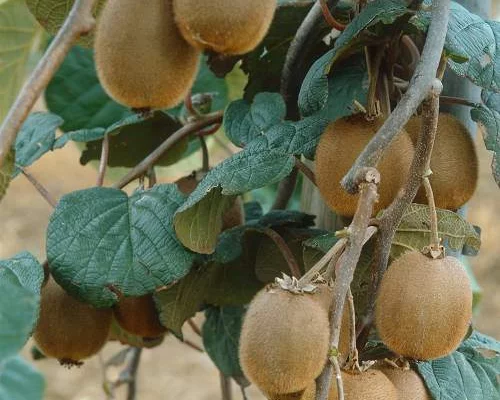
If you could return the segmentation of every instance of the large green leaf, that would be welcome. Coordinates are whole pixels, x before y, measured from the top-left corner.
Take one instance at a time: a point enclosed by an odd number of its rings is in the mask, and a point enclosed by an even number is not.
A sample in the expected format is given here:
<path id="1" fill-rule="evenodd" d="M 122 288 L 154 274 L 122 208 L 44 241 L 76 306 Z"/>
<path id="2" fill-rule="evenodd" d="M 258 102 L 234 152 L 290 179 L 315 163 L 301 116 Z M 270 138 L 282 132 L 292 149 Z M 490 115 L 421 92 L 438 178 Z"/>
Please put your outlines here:
<path id="1" fill-rule="evenodd" d="M 175 185 L 158 185 L 152 189 L 137 191 L 129 197 L 123 191 L 109 188 L 94 188 L 70 193 L 62 198 L 50 220 L 47 232 L 47 255 L 52 273 L 57 281 L 69 292 L 80 299 L 99 307 L 112 306 L 117 300 L 117 290 L 126 296 L 139 296 L 152 292 L 155 288 L 167 285 L 188 274 L 194 259 L 194 255 L 182 247 L 175 236 L 172 224 L 173 214 L 183 199 Z"/>
<path id="2" fill-rule="evenodd" d="M 239 361 L 239 340 L 244 316 L 246 309 L 242 306 L 236 307 L 210 307 L 205 312 L 206 319 L 202 329 L 204 347 L 207 353 L 217 367 L 224 375 L 229 376 L 241 377 L 243 374 Z"/>
<path id="3" fill-rule="evenodd" d="M 486 148 L 493 152 L 492 170 L 493 176 L 500 187 L 500 94 L 493 93 L 485 90 L 482 93 L 483 104 L 481 104 L 471 110 L 471 116 L 473 120 L 481 124 L 484 129 L 482 131 Z"/>
<path id="4" fill-rule="evenodd" d="M 435 399 L 446 400 L 496 399 L 500 398 L 500 384 L 498 380 L 500 373 L 500 344 L 493 339 L 474 331 L 470 338 L 463 342 L 457 351 L 446 357 L 436 360 L 417 364 L 418 369 L 423 378 L 430 392 Z"/>
<path id="5" fill-rule="evenodd" d="M 12 178 L 12 175 L 14 171 L 15 155 L 14 151 L 12 151 L 7 154 L 5 161 L 0 169 L 0 202 L 5 195 L 9 185 Z"/>
<path id="6" fill-rule="evenodd" d="M 30 54 L 36 42 L 38 29 L 36 22 L 30 14 L 23 0 L 0 0 L 0 124 L 6 115 L 11 105 L 15 99 L 25 79 L 26 67 Z"/>
<path id="7" fill-rule="evenodd" d="M 44 399 L 45 383 L 43 376 L 32 366 L 20 357 L 16 356 L 8 359 L 0 363 L 0 399 L 7 400 L 40 400 Z"/>
<path id="8" fill-rule="evenodd" d="M 44 276 L 43 269 L 36 259 L 29 253 L 23 252 L 10 259 L 0 261 L 0 291 L 1 295 L 0 308 L 0 360 L 3 360 L 21 350 L 31 334 L 38 317 L 40 298 L 40 292 Z"/>

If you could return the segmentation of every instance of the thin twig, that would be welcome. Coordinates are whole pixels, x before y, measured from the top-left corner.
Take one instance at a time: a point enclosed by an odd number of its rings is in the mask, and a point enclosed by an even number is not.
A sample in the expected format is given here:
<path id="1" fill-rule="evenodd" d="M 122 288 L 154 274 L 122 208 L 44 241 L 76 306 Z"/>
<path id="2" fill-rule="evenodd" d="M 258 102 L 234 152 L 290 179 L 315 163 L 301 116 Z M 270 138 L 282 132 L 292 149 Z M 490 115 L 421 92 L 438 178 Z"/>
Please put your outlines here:
<path id="1" fill-rule="evenodd" d="M 278 187 L 276 198 L 272 206 L 272 210 L 281 210 L 286 209 L 295 189 L 298 177 L 298 170 L 295 166 L 289 175 L 281 181 Z"/>
<path id="2" fill-rule="evenodd" d="M 53 40 L 42 58 L 23 87 L 15 102 L 11 107 L 5 119 L 0 127 L 0 167 L 2 166 L 5 158 L 9 152 L 21 127 L 29 114 L 35 103 L 61 64 L 74 43 L 80 36 L 91 31 L 95 25 L 95 21 L 92 15 L 92 11 L 95 0 L 76 0 L 70 12 L 63 25 Z"/>
<path id="3" fill-rule="evenodd" d="M 441 254 L 439 234 L 438 233 L 438 222 L 436 209 L 433 192 L 428 176 L 424 176 L 422 181 L 426 194 L 428 202 L 430 218 L 431 240 L 430 245 L 431 255 L 434 254 L 439 255 Z M 430 169 L 427 170 L 430 171 Z"/>
<path id="4" fill-rule="evenodd" d="M 196 334 L 200 337 L 202 337 L 202 333 L 200 329 L 193 320 L 194 319 L 190 318 L 187 320 L 188 324 L 195 334 Z"/>
<path id="5" fill-rule="evenodd" d="M 219 111 L 205 116 L 196 121 L 187 124 L 170 136 L 166 140 L 116 184 L 113 185 L 114 188 L 122 188 L 135 179 L 145 174 L 150 166 L 155 164 L 159 159 L 179 141 L 188 136 L 208 126 L 222 122 L 223 115 L 223 111 Z"/>
<path id="6" fill-rule="evenodd" d="M 35 188 L 39 193 L 46 201 L 52 208 L 56 208 L 57 202 L 47 189 L 30 173 L 25 169 L 24 168 L 20 168 L 20 169 L 22 173 Z"/>
<path id="7" fill-rule="evenodd" d="M 373 167 L 379 162 L 384 152 L 389 146 L 392 141 L 402 130 L 419 105 L 427 96 L 434 82 L 441 57 L 447 30 L 443 27 L 448 26 L 450 4 L 450 0 L 435 0 L 432 5 L 432 18 L 422 56 L 412 78 L 410 86 L 394 110 L 389 116 L 375 136 L 365 148 L 347 174 L 342 180 L 342 185 L 348 193 L 354 194 L 357 189 L 355 182 L 357 171 L 363 167 Z"/>
<path id="8" fill-rule="evenodd" d="M 222 400 L 232 400 L 231 382 L 231 378 L 226 376 L 220 371 L 219 370 L 220 382 L 221 390 Z"/>
<path id="9" fill-rule="evenodd" d="M 184 344 L 189 347 L 190 347 L 195 350 L 201 353 L 205 353 L 204 349 L 199 346 L 193 342 L 187 339 L 185 339 L 181 342 Z"/>
<path id="10" fill-rule="evenodd" d="M 137 374 L 140 362 L 142 352 L 142 348 L 133 348 L 132 351 L 131 361 L 129 367 L 127 368 L 127 372 L 129 379 L 128 383 L 127 400 L 135 400 L 137 391 Z"/>
<path id="11" fill-rule="evenodd" d="M 330 349 L 338 355 L 338 347 L 340 336 L 341 324 L 346 297 L 352 281 L 355 269 L 360 257 L 368 226 L 370 222 L 374 204 L 378 197 L 377 188 L 380 178 L 378 171 L 372 168 L 361 169 L 356 178 L 356 182 L 359 182 L 360 194 L 357 210 L 349 227 L 349 237 L 346 249 L 341 259 L 336 278 L 333 286 L 334 300 L 335 308 L 331 311 L 330 322 L 331 326 Z M 326 365 L 317 381 L 318 385 L 318 389 L 316 397 L 317 400 L 328 400 L 334 364 L 328 361 Z"/>
<path id="12" fill-rule="evenodd" d="M 457 97 L 449 96 L 440 96 L 440 102 L 444 104 L 453 104 L 466 106 L 474 108 L 478 107 L 478 103 L 465 99 Z"/>
<path id="13" fill-rule="evenodd" d="M 352 292 L 350 286 L 347 295 L 347 300 L 350 319 L 349 333 L 351 341 L 350 345 L 349 362 L 350 365 L 357 365 L 358 361 L 358 356 L 356 336 L 356 315 L 354 301 Z"/>
<path id="14" fill-rule="evenodd" d="M 297 157 L 296 156 L 295 165 L 296 167 L 302 174 L 308 178 L 310 182 L 317 186 L 316 181 L 315 175 L 313 171 Z"/>
<path id="15" fill-rule="evenodd" d="M 288 265 L 293 276 L 299 279 L 301 275 L 300 267 L 296 259 L 288 245 L 281 235 L 274 230 L 270 228 L 263 228 L 258 231 L 266 234 L 269 238 L 273 240 L 274 244 L 277 246 Z"/>
<path id="16" fill-rule="evenodd" d="M 325 20 L 330 27 L 339 31 L 341 31 L 345 30 L 346 26 L 335 19 L 331 12 L 328 4 L 328 0 L 319 0 L 323 15 L 325 19 Z"/>
<path id="17" fill-rule="evenodd" d="M 96 185 L 100 187 L 103 186 L 105 174 L 106 172 L 109 156 L 109 135 L 106 134 L 103 139 L 102 143 L 102 147 L 100 161 L 98 174 L 97 181 Z"/>
<path id="18" fill-rule="evenodd" d="M 199 136 L 199 138 L 198 138 L 200 142 L 202 153 L 202 172 L 207 173 L 210 169 L 209 157 L 209 153 L 206 141 L 204 137 L 203 136 Z"/>

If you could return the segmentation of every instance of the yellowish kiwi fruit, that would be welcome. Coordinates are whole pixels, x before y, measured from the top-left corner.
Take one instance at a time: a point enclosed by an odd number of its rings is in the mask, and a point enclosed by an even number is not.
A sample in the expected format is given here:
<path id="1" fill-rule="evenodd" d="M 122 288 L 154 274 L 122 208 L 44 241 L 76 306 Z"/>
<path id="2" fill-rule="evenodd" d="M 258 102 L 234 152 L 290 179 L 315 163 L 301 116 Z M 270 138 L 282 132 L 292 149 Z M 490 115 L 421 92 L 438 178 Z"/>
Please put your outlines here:
<path id="1" fill-rule="evenodd" d="M 244 219 L 243 204 L 240 197 L 236 197 L 233 206 L 226 211 L 223 217 L 223 222 L 222 231 L 244 224 Z M 200 181 L 199 176 L 204 174 L 198 172 L 193 172 L 193 173 L 180 179 L 175 182 L 178 188 L 183 194 L 188 195 L 192 193 L 195 189 Z"/>
<path id="2" fill-rule="evenodd" d="M 398 393 L 399 399 L 410 400 L 432 400 L 422 379 L 418 373 L 411 369 L 405 370 L 401 368 L 396 368 L 387 366 L 380 369 L 389 379 L 395 387 Z"/>
<path id="3" fill-rule="evenodd" d="M 49 278 L 47 284 L 42 288 L 39 320 L 33 335 L 35 341 L 39 349 L 48 357 L 58 358 L 62 365 L 80 365 L 81 361 L 97 353 L 107 341 L 112 319 L 112 309 L 97 309 L 88 304 L 78 301 L 65 292 L 63 288 L 58 285 L 53 278 Z"/>
<path id="4" fill-rule="evenodd" d="M 381 282 L 376 303 L 375 322 L 381 339 L 392 351 L 400 355 L 418 360 L 431 360 L 446 356 L 455 350 L 467 333 L 472 314 L 472 291 L 468 276 L 462 264 L 455 258 L 432 259 L 416 251 L 411 251 L 404 254 L 390 265 Z"/>
<path id="5" fill-rule="evenodd" d="M 114 314 L 115 318 L 122 328 L 135 335 L 146 338 L 156 338 L 165 334 L 166 328 L 161 325 L 155 303 L 151 294 L 139 297 L 124 297 L 114 306 Z"/>
<path id="6" fill-rule="evenodd" d="M 281 394 L 268 394 L 267 396 L 269 400 L 315 400 L 316 392 L 316 382 L 314 381 L 304 390 L 293 393 Z"/>
<path id="7" fill-rule="evenodd" d="M 176 105 L 185 97 L 192 85 L 197 73 L 200 52 L 193 48 L 184 40 L 175 23 L 173 15 L 172 0 L 153 0 L 146 3 L 134 0 L 108 0 L 100 16 L 95 36 L 95 61 L 99 79 L 106 92 L 119 103 L 138 109 L 150 109 L 169 108 Z"/>
<path id="8" fill-rule="evenodd" d="M 243 54 L 251 51 L 258 46 L 266 34 L 272 22 L 277 4 L 277 0 L 221 0 L 209 1 L 187 0 L 173 0 L 175 19 L 185 39 L 194 47 L 204 50 L 211 50 L 218 53 L 229 54 Z"/>
<path id="9" fill-rule="evenodd" d="M 340 185 L 341 180 L 351 167 L 359 155 L 385 121 L 378 119 L 368 122 L 363 115 L 359 114 L 354 116 L 340 119 L 330 124 L 322 135 L 316 151 L 316 181 L 322 197 L 329 207 L 336 213 L 346 217 L 352 217 L 356 211 L 359 195 L 353 196 L 346 193 Z M 406 132 L 401 132 L 386 150 L 382 159 L 377 168 L 381 175 L 381 181 L 379 187 L 379 200 L 374 207 L 375 214 L 382 209 L 386 208 L 393 200 L 402 186 L 406 182 L 414 153 L 414 149 L 410 138 Z"/>
<path id="10" fill-rule="evenodd" d="M 398 400 L 398 394 L 396 389 L 389 379 L 380 371 L 373 369 L 369 369 L 368 371 L 362 372 L 342 372 L 344 395 L 345 400 Z M 338 393 L 336 381 L 333 377 L 329 395 L 329 400 L 338 400 Z"/>
<path id="11" fill-rule="evenodd" d="M 445 113 L 440 113 L 438 123 L 436 138 L 431 159 L 431 169 L 433 173 L 429 178 L 433 191 L 436 206 L 443 209 L 456 210 L 468 202 L 473 195 L 477 186 L 478 178 L 478 159 L 474 142 L 467 128 L 453 115 Z M 406 129 L 410 135 L 415 145 L 417 141 L 421 127 L 421 117 L 413 117 L 407 124 Z M 424 188 L 421 187 L 416 196 L 414 202 L 422 204 L 428 204 Z"/>
<path id="12" fill-rule="evenodd" d="M 330 333 L 328 315 L 321 293 L 312 293 L 294 294 L 275 285 L 269 285 L 258 293 L 251 302 L 245 317 L 240 338 L 240 346 L 239 353 L 241 365 L 245 376 L 265 393 L 282 394 L 298 392 L 306 389 L 321 372 L 326 361 L 329 348 L 329 341 Z"/>

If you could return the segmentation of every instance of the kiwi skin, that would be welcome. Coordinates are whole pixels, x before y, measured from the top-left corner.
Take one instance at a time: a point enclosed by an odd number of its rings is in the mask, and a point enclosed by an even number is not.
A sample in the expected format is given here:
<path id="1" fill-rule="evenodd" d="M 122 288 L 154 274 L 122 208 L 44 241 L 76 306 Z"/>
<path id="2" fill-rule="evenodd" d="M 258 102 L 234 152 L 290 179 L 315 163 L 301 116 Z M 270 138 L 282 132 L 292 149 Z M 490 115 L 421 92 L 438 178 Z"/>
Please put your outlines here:
<path id="1" fill-rule="evenodd" d="M 418 360 L 430 360 L 443 357 L 454 351 L 467 333 L 472 315 L 472 291 L 468 276 L 463 266 L 456 258 L 450 257 L 434 260 L 416 251 L 411 251 L 404 254 L 390 265 L 381 282 L 376 302 L 375 323 L 380 337 L 390 350 L 400 355 Z"/>
<path id="2" fill-rule="evenodd" d="M 63 288 L 58 285 L 53 278 L 49 278 L 47 284 L 42 288 L 41 295 L 40 315 L 33 336 L 37 346 L 47 357 L 57 358 L 64 366 L 81 365 L 83 360 L 97 353 L 107 341 L 112 319 L 112 309 L 97 309 L 88 304 L 78 301 L 65 292 Z"/>
<path id="3" fill-rule="evenodd" d="M 268 400 L 315 400 L 316 394 L 316 382 L 314 381 L 304 390 L 293 393 L 281 394 L 267 394 Z"/>
<path id="4" fill-rule="evenodd" d="M 406 370 L 400 368 L 386 367 L 379 369 L 386 375 L 396 388 L 400 399 L 411 400 L 432 400 L 420 375 L 412 369 Z"/>
<path id="5" fill-rule="evenodd" d="M 156 338 L 166 333 L 166 328 L 161 325 L 155 303 L 151 294 L 138 297 L 123 297 L 115 306 L 113 311 L 116 320 L 123 329 L 135 335 L 145 338 Z"/>
<path id="6" fill-rule="evenodd" d="M 370 369 L 362 373 L 352 372 L 342 372 L 342 376 L 344 392 L 344 396 L 346 400 L 398 400 L 398 394 L 396 389 L 390 380 L 380 371 L 374 369 Z M 329 400 L 338 400 L 338 393 L 335 379 L 333 379 L 330 389 L 329 396 Z"/>
<path id="7" fill-rule="evenodd" d="M 199 51 L 191 47 L 182 37 L 174 21 L 172 5 L 172 0 L 152 0 L 146 4 L 135 0 L 108 0 L 100 16 L 96 30 L 95 45 L 95 61 L 99 80 L 108 94 L 118 102 L 132 108 L 141 109 L 156 109 L 173 107 L 185 97 L 192 85 L 197 74 L 199 58 Z"/>
<path id="8" fill-rule="evenodd" d="M 328 314 L 320 294 L 293 294 L 274 285 L 269 285 L 260 291 L 251 302 L 244 320 L 241 333 L 239 354 L 241 366 L 246 377 L 264 392 L 276 395 L 298 392 L 306 389 L 321 372 L 326 361 L 329 348 L 329 340 L 330 334 Z"/>
<path id="9" fill-rule="evenodd" d="M 218 0 L 207 2 L 201 2 L 197 0 L 173 0 L 174 12 L 177 23 L 184 38 L 193 46 L 202 50 L 210 50 L 218 53 L 235 55 L 248 53 L 258 46 L 266 34 L 271 24 L 277 5 L 277 0 L 231 0 Z"/>
<path id="10" fill-rule="evenodd" d="M 468 202 L 473 195 L 477 186 L 478 178 L 478 158 L 474 142 L 467 128 L 453 115 L 440 112 L 438 121 L 437 132 L 431 160 L 431 169 L 434 173 L 429 177 L 433 192 L 436 206 L 443 209 L 456 210 Z M 415 145 L 417 141 L 421 126 L 421 117 L 414 117 L 406 124 L 406 129 L 410 135 Z M 428 204 L 424 188 L 421 187 L 416 196 L 414 202 L 422 204 Z"/>
<path id="11" fill-rule="evenodd" d="M 345 217 L 352 217 L 356 211 L 359 195 L 352 196 L 346 193 L 340 185 L 340 181 L 354 163 L 356 159 L 374 135 L 382 125 L 384 121 L 380 119 L 368 122 L 363 115 L 359 114 L 354 116 L 340 119 L 329 124 L 322 136 L 316 150 L 316 166 L 315 171 L 317 184 L 322 197 L 329 207 L 335 212 Z M 388 206 L 393 200 L 407 179 L 414 153 L 414 149 L 410 138 L 406 132 L 402 132 L 394 140 L 385 152 L 381 161 L 377 167 L 381 175 L 381 181 L 379 185 L 379 199 L 374 208 L 374 214 Z"/>

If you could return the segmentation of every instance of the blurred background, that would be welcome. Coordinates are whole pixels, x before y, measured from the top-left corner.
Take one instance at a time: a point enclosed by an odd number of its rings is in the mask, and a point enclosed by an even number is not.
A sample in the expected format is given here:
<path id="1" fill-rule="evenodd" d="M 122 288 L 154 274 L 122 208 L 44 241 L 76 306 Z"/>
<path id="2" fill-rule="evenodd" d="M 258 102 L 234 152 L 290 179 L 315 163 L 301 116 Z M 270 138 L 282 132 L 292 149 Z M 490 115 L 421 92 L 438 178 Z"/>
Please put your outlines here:
<path id="1" fill-rule="evenodd" d="M 197 399 L 204 400 L 220 399 L 219 376 L 208 357 L 182 344 L 174 337 L 167 337 L 161 346 L 152 350 L 144 350 L 139 371 L 138 400 L 168 399 L 185 400 Z M 491 153 L 485 150 L 482 138 L 478 134 L 477 147 L 481 162 L 479 187 L 469 206 L 468 220 L 482 228 L 482 247 L 479 255 L 469 260 L 482 290 L 482 300 L 474 321 L 476 328 L 500 340 L 500 250 L 498 245 L 500 238 L 500 191 L 490 173 Z M 40 259 L 44 259 L 45 233 L 51 209 L 27 180 L 21 176 L 14 180 L 0 207 L 0 258 L 7 258 L 23 250 L 29 250 Z M 47 378 L 46 400 L 98 400 L 106 398 L 102 390 L 103 371 L 101 357 L 94 357 L 86 362 L 84 367 L 68 370 L 59 366 L 56 360 L 43 360 L 35 363 Z M 68 145 L 64 149 L 48 154 L 30 168 L 30 172 L 54 195 L 58 198 L 68 192 L 95 185 L 96 169 L 89 165 L 82 167 L 78 162 L 80 151 L 75 145 Z M 200 167 L 200 155 L 196 154 L 172 168 L 162 168 L 161 182 L 172 182 Z M 107 359 L 118 351 L 121 346 L 109 343 L 104 350 L 102 358 Z M 493 0 L 492 16 L 500 16 L 500 0 Z M 255 400 L 265 398 L 251 387 L 248 393 L 249 398 Z M 200 344 L 199 338 L 186 328 L 186 337 Z M 30 360 L 30 342 L 23 354 Z M 116 378 L 119 368 L 107 378 Z M 125 392 L 119 392 L 118 399 L 125 398 Z M 41 102 L 36 106 L 40 111 L 45 107 Z M 221 158 L 227 150 L 220 147 Z M 235 389 L 235 398 L 241 398 Z M 210 146 L 219 146 L 215 141 Z"/>

